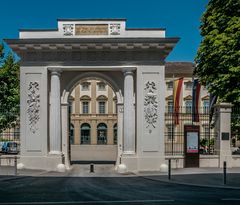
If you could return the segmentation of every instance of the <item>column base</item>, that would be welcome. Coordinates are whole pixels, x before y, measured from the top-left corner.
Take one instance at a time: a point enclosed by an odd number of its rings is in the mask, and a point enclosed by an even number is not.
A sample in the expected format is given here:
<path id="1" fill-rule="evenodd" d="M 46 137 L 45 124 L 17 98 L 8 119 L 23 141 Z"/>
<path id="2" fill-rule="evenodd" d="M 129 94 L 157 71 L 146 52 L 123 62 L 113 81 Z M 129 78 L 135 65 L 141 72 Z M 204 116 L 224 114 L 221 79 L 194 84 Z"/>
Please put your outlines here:
<path id="1" fill-rule="evenodd" d="M 63 153 L 59 151 L 51 151 L 50 150 L 49 155 L 61 155 Z"/>
<path id="2" fill-rule="evenodd" d="M 166 161 L 164 156 L 152 157 L 141 157 L 134 155 L 129 155 L 123 154 L 121 160 L 121 164 L 125 165 L 126 167 L 126 172 L 132 172 L 151 171 L 160 171 L 162 165 L 166 164 Z"/>
<path id="3" fill-rule="evenodd" d="M 134 155 L 135 153 L 135 151 L 124 151 L 123 154 L 126 155 Z"/>
<path id="4" fill-rule="evenodd" d="M 223 164 L 225 160 L 226 162 L 227 168 L 232 168 L 233 166 L 232 167 L 232 162 L 233 156 L 231 155 L 220 155 L 219 158 L 219 167 L 222 168 L 223 168 Z"/>
<path id="5" fill-rule="evenodd" d="M 168 164 L 167 163 L 167 161 L 166 161 L 164 156 L 159 156 L 153 157 L 155 156 L 150 156 L 148 157 L 140 157 L 138 161 L 138 167 L 139 171 L 162 171 L 162 165 Z"/>
<path id="6" fill-rule="evenodd" d="M 62 156 L 60 155 L 48 155 L 46 156 L 20 156 L 19 164 L 21 164 L 22 165 L 18 167 L 20 168 L 29 169 L 41 170 L 52 171 L 56 171 L 63 172 L 63 170 L 66 171 L 63 168 L 64 164 L 62 164 Z"/>

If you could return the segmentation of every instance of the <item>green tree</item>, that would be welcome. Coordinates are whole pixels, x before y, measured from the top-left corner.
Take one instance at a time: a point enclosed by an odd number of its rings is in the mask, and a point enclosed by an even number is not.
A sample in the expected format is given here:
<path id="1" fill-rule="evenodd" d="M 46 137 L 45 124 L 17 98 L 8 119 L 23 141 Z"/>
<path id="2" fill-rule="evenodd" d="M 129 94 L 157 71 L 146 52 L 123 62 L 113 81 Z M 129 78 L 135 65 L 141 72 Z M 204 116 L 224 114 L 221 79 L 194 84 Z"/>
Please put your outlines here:
<path id="1" fill-rule="evenodd" d="M 12 54 L 10 54 L 5 58 L 7 59 L 3 59 L 3 54 L 4 50 L 2 45 L 1 44 L 0 51 L 0 58 L 3 62 L 2 66 L 0 68 L 0 132 L 4 130 L 5 128 L 9 128 L 13 126 L 18 118 L 19 118 L 19 105 L 20 101 L 19 86 L 19 67 L 20 69 L 19 63 L 15 62 L 14 58 Z"/>
<path id="2" fill-rule="evenodd" d="M 202 40 L 195 60 L 196 62 L 196 67 L 194 72 L 199 78 L 202 84 L 207 86 L 210 93 L 218 96 L 219 101 L 231 102 L 235 105 L 240 105 L 240 33 L 240 0 L 210 0 L 202 17 L 200 29 L 201 29 Z"/>

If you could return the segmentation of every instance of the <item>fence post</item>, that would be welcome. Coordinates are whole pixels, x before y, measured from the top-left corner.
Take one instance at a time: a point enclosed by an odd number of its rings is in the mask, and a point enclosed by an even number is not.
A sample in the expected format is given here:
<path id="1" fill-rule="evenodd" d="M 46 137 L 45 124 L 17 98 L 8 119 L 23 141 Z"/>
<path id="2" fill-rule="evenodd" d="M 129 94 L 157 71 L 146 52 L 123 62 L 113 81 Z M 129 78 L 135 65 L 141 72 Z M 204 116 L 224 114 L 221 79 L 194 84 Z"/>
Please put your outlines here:
<path id="1" fill-rule="evenodd" d="M 94 164 L 92 162 L 90 165 L 90 173 L 94 173 Z"/>
<path id="2" fill-rule="evenodd" d="M 14 174 L 16 177 L 17 173 L 17 156 L 15 156 L 14 159 Z"/>
<path id="3" fill-rule="evenodd" d="M 232 160 L 232 154 L 230 145 L 231 135 L 231 109 L 232 105 L 229 103 L 222 103 L 215 105 L 215 106 L 217 117 L 216 126 L 218 135 L 215 144 L 215 149 L 217 153 L 219 156 L 219 166 L 221 167 L 225 164 L 222 162 L 227 161 L 228 163 L 228 167 L 232 167 L 231 158 Z"/>
<path id="4" fill-rule="evenodd" d="M 226 167 L 227 169 L 226 161 L 224 161 L 223 164 L 223 180 L 225 186 L 226 184 L 227 179 L 226 181 L 227 173 Z"/>
<path id="5" fill-rule="evenodd" d="M 168 179 L 171 180 L 171 159 L 169 159 L 168 162 Z"/>

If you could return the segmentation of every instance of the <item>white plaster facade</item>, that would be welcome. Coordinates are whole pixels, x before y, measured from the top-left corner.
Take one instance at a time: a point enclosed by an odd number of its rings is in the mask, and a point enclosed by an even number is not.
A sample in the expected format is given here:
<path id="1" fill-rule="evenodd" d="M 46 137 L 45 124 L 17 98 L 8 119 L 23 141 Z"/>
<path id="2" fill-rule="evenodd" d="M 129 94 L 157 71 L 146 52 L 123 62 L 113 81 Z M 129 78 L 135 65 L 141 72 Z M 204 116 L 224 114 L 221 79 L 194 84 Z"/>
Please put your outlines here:
<path id="1" fill-rule="evenodd" d="M 56 170 L 64 164 L 65 168 L 69 168 L 68 104 L 69 95 L 77 83 L 82 79 L 89 77 L 101 78 L 110 84 L 117 96 L 118 114 L 118 142 L 117 165 L 121 162 L 126 165 L 126 171 L 134 171 L 159 170 L 161 164 L 165 163 L 164 148 L 165 77 L 165 65 L 164 61 L 179 39 L 165 37 L 165 29 L 127 29 L 125 19 L 107 19 L 89 20 L 59 19 L 58 24 L 58 29 L 50 30 L 20 30 L 19 39 L 6 39 L 7 44 L 21 57 L 21 154 L 20 160 L 26 168 L 52 170 Z"/>

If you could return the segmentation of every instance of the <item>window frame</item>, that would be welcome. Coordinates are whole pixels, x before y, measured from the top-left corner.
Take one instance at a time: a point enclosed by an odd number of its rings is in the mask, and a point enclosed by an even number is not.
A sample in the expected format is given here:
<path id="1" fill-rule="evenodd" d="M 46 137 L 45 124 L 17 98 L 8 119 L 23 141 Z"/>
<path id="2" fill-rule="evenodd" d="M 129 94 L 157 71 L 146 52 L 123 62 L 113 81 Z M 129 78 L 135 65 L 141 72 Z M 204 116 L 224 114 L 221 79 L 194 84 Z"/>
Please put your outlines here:
<path id="1" fill-rule="evenodd" d="M 89 114 L 89 101 L 82 101 L 82 114 Z M 88 110 L 85 110 L 86 109 Z"/>
<path id="2" fill-rule="evenodd" d="M 97 144 L 100 145 L 107 145 L 108 141 L 107 137 L 108 129 L 107 124 L 103 123 L 99 123 L 97 126 Z"/>
<path id="3" fill-rule="evenodd" d="M 106 114 L 106 101 L 99 101 L 98 104 L 98 110 L 99 114 Z M 103 107 L 103 105 L 104 105 L 104 106 Z M 103 109 L 103 110 L 102 111 L 102 109 Z"/>
<path id="4" fill-rule="evenodd" d="M 89 90 L 90 86 L 90 83 L 88 82 L 84 82 L 82 83 L 81 84 L 81 91 L 89 91 L 90 89 Z"/>
<path id="5" fill-rule="evenodd" d="M 98 85 L 98 91 L 106 91 L 106 83 L 102 82 L 100 82 L 96 85 Z"/>

